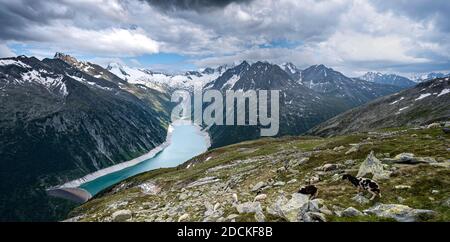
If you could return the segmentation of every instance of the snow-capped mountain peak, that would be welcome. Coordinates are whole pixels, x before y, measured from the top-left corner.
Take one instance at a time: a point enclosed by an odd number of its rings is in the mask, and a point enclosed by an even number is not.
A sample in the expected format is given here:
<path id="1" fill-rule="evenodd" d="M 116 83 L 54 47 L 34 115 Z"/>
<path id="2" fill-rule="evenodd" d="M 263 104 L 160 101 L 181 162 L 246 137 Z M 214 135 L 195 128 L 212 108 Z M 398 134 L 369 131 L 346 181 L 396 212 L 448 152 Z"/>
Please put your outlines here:
<path id="1" fill-rule="evenodd" d="M 204 85 L 218 78 L 226 69 L 222 66 L 215 68 L 206 68 L 202 71 L 188 71 L 183 74 L 178 74 L 174 75 L 160 72 L 154 72 L 150 70 L 130 67 L 117 63 L 110 63 L 106 69 L 120 78 L 130 83 L 139 84 L 156 89 L 166 88 L 175 89 L 193 89 L 197 85 Z"/>
<path id="2" fill-rule="evenodd" d="M 294 74 L 300 71 L 293 63 L 290 62 L 284 63 L 279 66 L 289 74 Z"/>
<path id="3" fill-rule="evenodd" d="M 359 78 L 359 79 L 371 82 L 382 84 L 392 85 L 401 87 L 405 88 L 406 87 L 411 87 L 415 85 L 415 83 L 409 79 L 405 77 L 399 75 L 393 74 L 385 74 L 378 72 L 367 72 L 367 73 L 360 77 Z"/>
<path id="4" fill-rule="evenodd" d="M 411 76 L 411 80 L 417 83 L 423 82 L 434 79 L 439 78 L 449 77 L 450 75 L 450 73 L 445 74 L 442 72 L 433 72 L 429 73 L 418 73 L 414 74 Z"/>

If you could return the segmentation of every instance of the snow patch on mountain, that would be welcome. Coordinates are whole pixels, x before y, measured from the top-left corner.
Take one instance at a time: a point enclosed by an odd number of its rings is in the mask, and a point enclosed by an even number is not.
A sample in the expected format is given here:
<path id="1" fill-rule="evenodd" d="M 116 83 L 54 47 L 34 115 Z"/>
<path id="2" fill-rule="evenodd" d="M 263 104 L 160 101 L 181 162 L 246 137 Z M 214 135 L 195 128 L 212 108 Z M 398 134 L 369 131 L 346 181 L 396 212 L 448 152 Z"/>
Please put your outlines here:
<path id="1" fill-rule="evenodd" d="M 57 91 L 64 96 L 67 96 L 68 94 L 67 88 L 64 82 L 62 82 L 62 81 L 64 77 L 63 75 L 59 75 L 51 76 L 47 71 L 43 72 L 41 72 L 36 70 L 32 70 L 21 74 L 21 79 L 16 79 L 15 82 L 21 84 L 27 83 L 31 83 L 40 85 L 44 86 L 47 90 L 52 91 L 56 90 Z"/>
<path id="2" fill-rule="evenodd" d="M 18 60 L 8 59 L 0 59 L 0 66 L 5 66 L 14 65 L 19 66 L 25 68 L 31 68 L 30 66 Z"/>
<path id="3" fill-rule="evenodd" d="M 395 104 L 402 100 L 404 100 L 404 97 L 401 97 L 401 98 L 389 104 L 391 105 Z"/>
<path id="4" fill-rule="evenodd" d="M 187 88 L 192 89 L 193 87 L 202 85 L 203 86 L 212 81 L 218 78 L 226 69 L 221 67 L 214 69 L 205 69 L 204 71 L 200 72 L 193 71 L 182 74 L 173 75 L 164 73 L 154 72 L 147 70 L 143 69 L 133 68 L 116 63 L 112 63 L 106 68 L 111 72 L 120 78 L 130 83 L 143 85 L 151 88 L 158 89 L 162 87 L 180 88 L 184 89 Z"/>
<path id="5" fill-rule="evenodd" d="M 436 96 L 439 97 L 446 94 L 450 93 L 450 89 L 444 89 Z"/>
<path id="6" fill-rule="evenodd" d="M 422 94 L 417 98 L 414 100 L 417 101 L 423 99 L 433 94 L 429 93 L 424 93 L 426 94 Z"/>

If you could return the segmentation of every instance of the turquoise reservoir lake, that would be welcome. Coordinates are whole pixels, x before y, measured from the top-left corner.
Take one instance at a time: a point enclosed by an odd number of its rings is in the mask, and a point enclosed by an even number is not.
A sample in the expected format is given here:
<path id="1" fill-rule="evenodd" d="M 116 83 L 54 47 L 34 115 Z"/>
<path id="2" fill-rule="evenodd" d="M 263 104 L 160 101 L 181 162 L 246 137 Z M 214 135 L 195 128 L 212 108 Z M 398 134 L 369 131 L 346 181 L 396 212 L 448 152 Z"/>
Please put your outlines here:
<path id="1" fill-rule="evenodd" d="M 160 152 L 153 157 L 135 165 L 97 178 L 81 185 L 79 187 L 87 191 L 92 195 L 94 195 L 103 190 L 132 176 L 148 171 L 160 168 L 174 167 L 185 162 L 190 159 L 206 151 L 209 147 L 209 137 L 200 131 L 199 127 L 192 124 L 178 124 L 173 126 L 173 129 L 170 140 L 170 144 Z"/>

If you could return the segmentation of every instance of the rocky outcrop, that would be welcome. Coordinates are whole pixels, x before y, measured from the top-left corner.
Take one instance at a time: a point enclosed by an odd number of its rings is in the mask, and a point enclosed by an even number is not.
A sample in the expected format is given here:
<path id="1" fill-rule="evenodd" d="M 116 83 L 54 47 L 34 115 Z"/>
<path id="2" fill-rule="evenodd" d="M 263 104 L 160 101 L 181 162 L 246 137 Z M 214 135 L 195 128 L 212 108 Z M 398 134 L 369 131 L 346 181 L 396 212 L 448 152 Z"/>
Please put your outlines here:
<path id="1" fill-rule="evenodd" d="M 361 165 L 358 172 L 357 177 L 362 177 L 368 174 L 372 174 L 373 175 L 372 179 L 377 180 L 388 179 L 391 173 L 391 172 L 384 169 L 384 166 L 380 160 L 376 158 L 373 151 L 370 152 L 370 153 Z"/>
<path id="2" fill-rule="evenodd" d="M 350 207 L 346 209 L 342 212 L 341 216 L 344 217 L 351 217 L 364 216 L 364 214 L 358 210 L 352 207 Z"/>
<path id="3" fill-rule="evenodd" d="M 390 218 L 394 219 L 399 222 L 406 222 L 425 221 L 433 218 L 436 214 L 433 210 L 418 209 L 414 209 L 409 207 L 405 205 L 397 204 L 378 204 L 368 209 L 364 210 L 364 213 L 371 214 L 381 217 Z"/>
<path id="4" fill-rule="evenodd" d="M 132 214 L 130 210 L 121 210 L 114 212 L 112 215 L 112 221 L 117 222 L 124 222 L 131 218 L 132 216 Z"/>
<path id="5" fill-rule="evenodd" d="M 402 153 L 397 155 L 393 158 L 387 158 L 383 159 L 383 162 L 388 163 L 399 163 L 410 164 L 429 163 L 437 163 L 437 162 L 434 158 L 430 157 L 416 157 L 414 154 L 410 153 Z"/>
<path id="6" fill-rule="evenodd" d="M 326 220 L 325 214 L 331 214 L 331 211 L 326 208 L 323 203 L 323 200 L 319 199 L 310 200 L 309 196 L 298 193 L 294 193 L 289 201 L 284 195 L 280 195 L 276 201 L 271 206 L 267 208 L 267 212 L 272 215 L 283 218 L 287 221 L 292 222 L 313 222 L 318 221 L 325 222 Z"/>

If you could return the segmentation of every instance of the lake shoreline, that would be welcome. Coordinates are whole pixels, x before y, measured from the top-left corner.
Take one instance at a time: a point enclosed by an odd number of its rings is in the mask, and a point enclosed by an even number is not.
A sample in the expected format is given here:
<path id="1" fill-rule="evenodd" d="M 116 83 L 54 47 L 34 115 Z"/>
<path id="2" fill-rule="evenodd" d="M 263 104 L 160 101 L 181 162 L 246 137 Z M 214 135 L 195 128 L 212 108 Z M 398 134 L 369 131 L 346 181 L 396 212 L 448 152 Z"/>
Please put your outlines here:
<path id="1" fill-rule="evenodd" d="M 196 132 L 202 136 L 205 140 L 208 149 L 211 145 L 211 140 L 209 134 L 205 131 L 202 130 L 200 126 L 196 124 L 186 120 L 179 120 L 169 125 L 166 141 L 145 154 L 129 161 L 127 161 L 108 167 L 86 175 L 82 177 L 51 188 L 47 189 L 47 193 L 48 195 L 67 199 L 72 201 L 81 202 L 85 202 L 91 198 L 93 195 L 86 190 L 79 187 L 84 184 L 92 181 L 98 178 L 124 169 L 138 164 L 149 159 L 153 158 L 161 152 L 171 144 L 172 138 L 172 134 L 174 130 L 174 126 L 185 125 L 192 125 L 197 128 Z"/>

